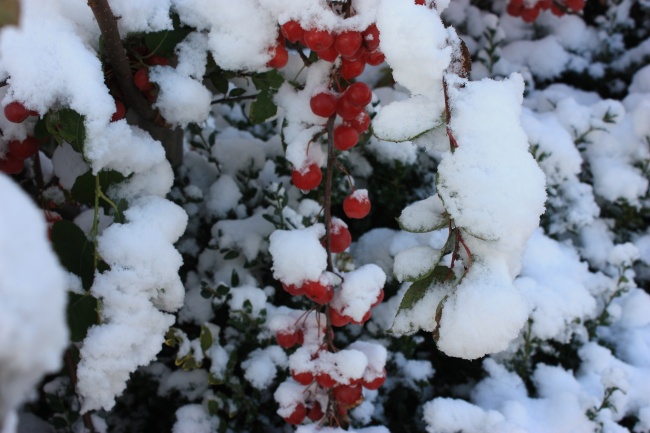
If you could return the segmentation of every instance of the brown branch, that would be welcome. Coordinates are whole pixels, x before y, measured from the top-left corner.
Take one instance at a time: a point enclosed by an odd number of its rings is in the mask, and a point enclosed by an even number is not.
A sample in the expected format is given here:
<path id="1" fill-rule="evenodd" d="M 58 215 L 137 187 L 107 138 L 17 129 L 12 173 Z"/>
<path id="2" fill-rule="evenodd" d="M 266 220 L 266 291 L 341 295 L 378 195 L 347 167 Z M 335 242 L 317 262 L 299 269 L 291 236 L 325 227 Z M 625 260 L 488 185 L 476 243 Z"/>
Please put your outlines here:
<path id="1" fill-rule="evenodd" d="M 258 95 L 259 97 L 259 93 L 252 95 L 245 95 L 234 97 L 225 97 L 212 101 L 211 104 L 212 105 L 220 103 L 224 103 L 237 102 L 250 99 L 255 99 Z"/>
<path id="2" fill-rule="evenodd" d="M 134 85 L 133 81 L 133 77 L 127 56 L 121 40 L 117 24 L 117 20 L 109 6 L 108 0 L 88 0 L 87 3 L 91 9 L 96 19 L 102 35 L 105 51 L 109 62 L 112 66 L 114 71 L 116 80 L 124 95 L 124 99 L 129 107 L 133 108 L 140 117 L 159 126 L 165 126 L 166 122 L 157 110 L 154 110 L 145 98 Z"/>

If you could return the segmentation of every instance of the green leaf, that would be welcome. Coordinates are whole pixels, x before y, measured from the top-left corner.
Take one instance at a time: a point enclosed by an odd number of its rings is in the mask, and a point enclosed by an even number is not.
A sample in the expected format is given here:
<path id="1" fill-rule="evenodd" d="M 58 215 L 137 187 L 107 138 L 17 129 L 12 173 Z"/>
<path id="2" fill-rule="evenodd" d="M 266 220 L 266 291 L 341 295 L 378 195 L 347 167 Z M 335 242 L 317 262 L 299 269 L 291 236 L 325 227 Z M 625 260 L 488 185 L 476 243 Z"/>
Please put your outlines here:
<path id="1" fill-rule="evenodd" d="M 231 279 L 231 287 L 236 287 L 238 286 L 240 281 L 239 276 L 235 269 L 232 270 Z"/>
<path id="2" fill-rule="evenodd" d="M 189 28 L 180 28 L 172 30 L 167 30 L 158 32 L 146 33 L 144 37 L 145 44 L 152 55 L 153 54 L 161 56 L 168 57 L 174 54 L 174 50 L 177 44 L 183 40 L 191 31 Z"/>
<path id="3" fill-rule="evenodd" d="M 259 124 L 276 115 L 277 111 L 277 107 L 274 102 L 272 94 L 268 90 L 260 93 L 256 99 L 251 103 L 249 116 L 252 124 Z"/>
<path id="4" fill-rule="evenodd" d="M 78 226 L 70 221 L 63 220 L 55 223 L 52 228 L 52 240 L 54 248 L 63 266 L 69 271 L 79 276 L 82 281 L 83 286 L 87 291 L 92 284 L 94 277 L 94 244 L 86 238 L 86 236 Z"/>
<path id="5" fill-rule="evenodd" d="M 230 291 L 230 288 L 227 286 L 222 284 L 218 286 L 216 291 L 217 295 L 217 296 L 222 297 L 226 296 Z M 236 273 L 237 272 L 233 271 L 233 274 L 236 275 Z"/>
<path id="6" fill-rule="evenodd" d="M 95 196 L 95 189 L 96 185 L 94 176 L 90 170 L 77 178 L 71 190 L 72 197 L 79 202 L 90 206 L 94 206 Z M 126 179 L 121 173 L 115 171 L 110 170 L 106 171 L 102 171 L 98 174 L 99 178 L 100 187 L 102 191 L 107 191 L 110 186 L 122 182 Z M 107 210 L 111 207 L 104 201 L 100 199 L 100 204 Z"/>
<path id="7" fill-rule="evenodd" d="M 85 141 L 86 135 L 84 123 L 85 117 L 70 109 L 64 109 L 59 111 L 54 112 L 47 116 L 47 130 L 56 138 L 59 143 L 63 141 L 67 142 L 78 152 L 83 154 L 83 148 Z"/>
<path id="8" fill-rule="evenodd" d="M 253 75 L 252 80 L 256 88 L 261 91 L 267 91 L 271 89 L 277 90 L 282 84 L 284 80 L 283 76 L 276 69 L 264 73 Z"/>
<path id="9" fill-rule="evenodd" d="M 225 260 L 231 260 L 236 258 L 240 255 L 238 251 L 232 250 L 231 250 L 227 252 L 224 257 Z"/>
<path id="10" fill-rule="evenodd" d="M 215 416 L 218 414 L 220 407 L 219 402 L 218 402 L 214 400 L 208 400 L 207 405 L 208 411 L 211 416 Z"/>
<path id="11" fill-rule="evenodd" d="M 89 327 L 100 323 L 98 312 L 99 306 L 98 300 L 89 294 L 82 295 L 75 293 L 69 293 L 67 312 L 67 319 L 72 341 L 77 342 L 81 341 L 86 337 Z"/>
<path id="12" fill-rule="evenodd" d="M 201 327 L 200 340 L 201 347 L 204 353 L 205 353 L 212 347 L 213 343 L 213 338 L 212 334 L 210 330 L 207 326 L 204 325 Z"/>
<path id="13" fill-rule="evenodd" d="M 398 313 L 403 310 L 411 309 L 414 305 L 424 297 L 431 284 L 433 283 L 435 279 L 434 272 L 432 272 L 424 278 L 413 283 L 407 290 L 402 300 L 398 309 Z"/>
<path id="14" fill-rule="evenodd" d="M 417 246 L 400 252 L 396 256 L 394 266 L 396 279 L 401 282 L 406 281 L 414 282 L 428 277 L 434 270 L 437 266 L 444 253 L 444 249 L 435 249 L 428 246 Z M 426 263 L 426 267 L 421 266 L 422 263 Z"/>
<path id="15" fill-rule="evenodd" d="M 246 93 L 246 89 L 239 88 L 235 88 L 231 90 L 228 95 L 230 97 L 236 97 L 244 95 Z"/>

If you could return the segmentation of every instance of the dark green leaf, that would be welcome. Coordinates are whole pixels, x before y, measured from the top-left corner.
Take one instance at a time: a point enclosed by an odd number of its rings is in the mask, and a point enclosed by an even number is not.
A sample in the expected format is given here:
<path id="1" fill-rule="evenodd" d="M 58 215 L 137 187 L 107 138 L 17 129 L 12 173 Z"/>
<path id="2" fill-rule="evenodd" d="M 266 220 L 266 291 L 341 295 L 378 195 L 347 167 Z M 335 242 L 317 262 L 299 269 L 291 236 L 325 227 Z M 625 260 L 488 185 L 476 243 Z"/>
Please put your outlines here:
<path id="1" fill-rule="evenodd" d="M 201 327 L 200 340 L 201 347 L 204 353 L 208 351 L 212 346 L 213 344 L 213 337 L 209 328 L 205 325 Z"/>
<path id="2" fill-rule="evenodd" d="M 52 242 L 55 250 L 63 266 L 69 271 L 79 276 L 82 281 L 83 287 L 88 290 L 92 284 L 94 276 L 94 246 L 78 226 L 70 221 L 63 220 L 55 223 L 52 229 Z"/>
<path id="3" fill-rule="evenodd" d="M 99 303 L 97 299 L 88 294 L 82 295 L 74 293 L 69 293 L 69 297 L 67 311 L 67 319 L 72 341 L 77 342 L 82 341 L 85 337 L 89 328 L 93 325 L 99 324 L 99 318 L 98 313 Z"/>
<path id="4" fill-rule="evenodd" d="M 231 287 L 236 287 L 238 286 L 240 281 L 238 273 L 233 269 L 231 276 Z"/>
<path id="5" fill-rule="evenodd" d="M 79 177 L 78 176 L 71 190 L 72 197 L 79 202 L 90 206 L 94 206 L 95 198 L 95 190 L 96 186 L 95 177 L 90 170 Z M 126 179 L 121 173 L 111 170 L 106 171 L 102 171 L 98 174 L 99 178 L 100 187 L 102 191 L 106 191 L 110 186 L 121 182 Z M 104 208 L 106 211 L 111 207 L 104 201 L 100 199 L 100 203 Z"/>
<path id="6" fill-rule="evenodd" d="M 65 141 L 69 143 L 76 151 L 83 154 L 83 148 L 85 140 L 85 135 L 84 116 L 70 109 L 64 109 L 59 111 L 54 112 L 47 116 L 47 130 L 56 138 L 58 142 Z"/>
<path id="7" fill-rule="evenodd" d="M 236 258 L 240 256 L 239 252 L 234 250 L 230 250 L 229 252 L 225 254 L 224 259 L 227 260 L 235 259 Z"/>
<path id="8" fill-rule="evenodd" d="M 273 96 L 270 92 L 266 91 L 260 93 L 256 99 L 251 103 L 249 116 L 252 124 L 259 124 L 274 116 L 277 112 L 277 107 L 273 100 Z"/>
<path id="9" fill-rule="evenodd" d="M 206 289 L 202 289 L 200 294 L 203 298 L 207 299 L 211 298 L 213 294 L 212 293 L 211 291 Z"/>
<path id="10" fill-rule="evenodd" d="M 230 292 L 230 288 L 228 286 L 224 285 L 219 285 L 216 290 L 217 294 L 219 297 L 223 297 L 227 295 Z M 235 274 L 236 274 L 234 271 L 232 272 Z"/>
<path id="11" fill-rule="evenodd" d="M 150 53 L 165 57 L 168 57 L 174 54 L 174 50 L 177 44 L 183 40 L 191 31 L 187 28 L 180 28 L 178 29 L 148 33 L 146 33 L 144 37 L 145 43 Z"/>
<path id="12" fill-rule="evenodd" d="M 284 80 L 283 76 L 276 70 L 274 69 L 265 73 L 254 75 L 252 79 L 255 86 L 259 91 L 267 91 L 271 89 L 277 90 L 282 84 Z"/>
<path id="13" fill-rule="evenodd" d="M 228 95 L 230 97 L 236 97 L 244 95 L 246 93 L 246 89 L 239 88 L 235 88 L 231 90 Z"/>
<path id="14" fill-rule="evenodd" d="M 424 297 L 427 291 L 435 278 L 435 271 L 422 279 L 413 283 L 407 290 L 401 302 L 398 310 L 398 314 L 402 310 L 410 309 L 419 301 Z"/>

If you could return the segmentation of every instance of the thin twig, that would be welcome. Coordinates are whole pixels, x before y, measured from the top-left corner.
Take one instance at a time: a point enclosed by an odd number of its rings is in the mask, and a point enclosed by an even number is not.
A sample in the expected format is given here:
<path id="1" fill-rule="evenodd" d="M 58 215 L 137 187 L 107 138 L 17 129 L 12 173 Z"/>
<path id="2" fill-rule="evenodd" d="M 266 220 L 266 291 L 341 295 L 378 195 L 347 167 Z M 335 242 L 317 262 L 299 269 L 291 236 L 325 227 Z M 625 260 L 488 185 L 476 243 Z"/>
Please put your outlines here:
<path id="1" fill-rule="evenodd" d="M 255 99 L 258 95 L 259 97 L 259 93 L 252 95 L 243 95 L 235 97 L 226 97 L 218 99 L 215 100 L 211 102 L 211 106 L 212 105 L 220 103 L 226 103 L 242 101 L 242 100 Z"/>
<path id="2" fill-rule="evenodd" d="M 153 123 L 158 126 L 166 126 L 165 120 L 157 110 L 154 110 L 146 99 L 135 86 L 133 82 L 133 77 L 129 63 L 118 29 L 117 20 L 113 13 L 107 0 L 88 0 L 87 3 L 91 9 L 96 19 L 102 35 L 105 51 L 109 62 L 112 66 L 114 71 L 116 80 L 124 95 L 124 98 L 128 106 L 134 109 L 141 118 Z"/>

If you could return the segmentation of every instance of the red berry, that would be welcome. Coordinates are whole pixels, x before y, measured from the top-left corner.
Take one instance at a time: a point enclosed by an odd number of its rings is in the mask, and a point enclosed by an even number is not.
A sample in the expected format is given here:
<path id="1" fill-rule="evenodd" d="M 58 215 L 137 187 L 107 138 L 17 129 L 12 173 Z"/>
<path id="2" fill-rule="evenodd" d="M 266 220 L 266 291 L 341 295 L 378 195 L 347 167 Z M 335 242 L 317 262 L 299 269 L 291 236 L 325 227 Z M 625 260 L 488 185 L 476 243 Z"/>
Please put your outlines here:
<path id="1" fill-rule="evenodd" d="M 10 175 L 17 174 L 21 172 L 24 168 L 24 160 L 20 158 L 16 158 L 9 154 L 7 154 L 4 159 L 0 159 L 0 171 Z"/>
<path id="2" fill-rule="evenodd" d="M 272 59 L 267 62 L 267 66 L 276 69 L 280 69 L 284 67 L 288 62 L 288 51 L 283 45 L 277 45 L 272 49 L 273 55 Z"/>
<path id="3" fill-rule="evenodd" d="M 282 286 L 285 291 L 294 296 L 300 296 L 304 294 L 304 292 L 301 286 L 292 285 L 288 285 L 282 282 Z"/>
<path id="4" fill-rule="evenodd" d="M 316 52 L 319 58 L 328 62 L 332 63 L 337 59 L 339 55 L 338 51 L 336 51 L 335 47 L 332 45 L 327 49 L 319 51 Z"/>
<path id="5" fill-rule="evenodd" d="M 296 425 L 302 422 L 306 416 L 307 412 L 305 406 L 301 403 L 299 403 L 289 417 L 284 418 L 285 422 Z"/>
<path id="6" fill-rule="evenodd" d="M 535 21 L 539 15 L 540 11 L 537 7 L 533 7 L 535 8 L 523 8 L 521 12 L 521 16 L 522 20 L 528 23 L 531 23 Z"/>
<path id="7" fill-rule="evenodd" d="M 152 55 L 145 59 L 145 63 L 150 66 L 169 66 L 170 62 L 168 58 L 162 56 L 156 55 Z"/>
<path id="8" fill-rule="evenodd" d="M 337 98 L 334 94 L 327 92 L 322 92 L 313 96 L 310 100 L 310 107 L 313 113 L 319 116 L 328 118 L 332 116 L 336 111 L 337 102 Z"/>
<path id="9" fill-rule="evenodd" d="M 299 41 L 303 38 L 304 34 L 304 30 L 298 22 L 293 20 L 287 22 L 281 26 L 281 31 L 285 38 L 291 42 L 295 43 Z"/>
<path id="10" fill-rule="evenodd" d="M 121 100 L 115 98 L 115 102 L 116 110 L 112 116 L 111 118 L 111 122 L 113 122 L 124 119 L 125 118 L 126 110 L 124 105 Z"/>
<path id="11" fill-rule="evenodd" d="M 370 117 L 365 110 L 360 112 L 357 116 L 350 120 L 343 121 L 343 125 L 351 126 L 360 134 L 364 133 L 369 129 L 370 123 Z"/>
<path id="12" fill-rule="evenodd" d="M 347 89 L 344 95 L 350 103 L 359 107 L 364 107 L 370 103 L 372 99 L 372 93 L 369 86 L 362 82 L 355 82 Z"/>
<path id="13" fill-rule="evenodd" d="M 575 12 L 579 12 L 580 11 L 584 8 L 585 4 L 585 0 L 566 0 L 566 4 L 567 8 L 568 8 Z"/>
<path id="14" fill-rule="evenodd" d="M 559 7 L 557 6 L 555 2 L 552 2 L 551 7 L 551 11 L 554 15 L 559 17 L 563 15 L 564 15 L 564 11 Z"/>
<path id="15" fill-rule="evenodd" d="M 345 214 L 350 218 L 357 219 L 361 219 L 368 215 L 370 211 L 371 207 L 371 203 L 368 198 L 367 193 L 360 193 L 360 190 L 354 193 L 347 196 L 343 202 L 343 209 Z"/>
<path id="16" fill-rule="evenodd" d="M 379 50 L 375 50 L 366 54 L 365 58 L 365 62 L 370 65 L 373 66 L 377 66 L 381 64 L 385 61 L 385 57 L 383 53 Z"/>
<path id="17" fill-rule="evenodd" d="M 4 114 L 7 119 L 11 122 L 16 123 L 21 123 L 27 119 L 30 115 L 30 111 L 21 103 L 17 101 L 13 101 L 5 106 L 4 110 Z"/>
<path id="18" fill-rule="evenodd" d="M 311 300 L 321 305 L 329 303 L 332 299 L 334 295 L 334 290 L 332 286 L 328 285 L 324 285 L 319 281 L 309 281 L 303 285 L 304 295 Z"/>
<path id="19" fill-rule="evenodd" d="M 39 148 L 39 144 L 37 139 L 33 137 L 27 137 L 24 141 L 19 141 L 15 140 L 8 142 L 8 150 L 12 157 L 19 159 L 25 159 L 31 157 L 37 153 Z"/>
<path id="20" fill-rule="evenodd" d="M 330 319 L 332 326 L 339 327 L 345 326 L 350 323 L 350 317 L 346 316 L 342 314 L 337 310 L 333 308 L 330 308 L 329 313 L 330 311 Z"/>
<path id="21" fill-rule="evenodd" d="M 381 375 L 372 380 L 368 381 L 364 380 L 362 384 L 364 388 L 371 390 L 375 390 L 382 386 L 386 379 L 386 370 L 384 369 Z"/>
<path id="22" fill-rule="evenodd" d="M 374 23 L 368 27 L 362 34 L 364 44 L 369 51 L 374 51 L 379 45 L 380 41 L 379 37 L 380 33 L 376 25 Z"/>
<path id="23" fill-rule="evenodd" d="M 337 383 L 328 373 L 324 373 L 322 372 L 318 374 L 317 375 L 315 379 L 316 381 L 321 387 L 326 388 L 331 388 L 337 384 Z"/>
<path id="24" fill-rule="evenodd" d="M 350 80 L 357 77 L 362 74 L 365 68 L 365 61 L 362 59 L 354 60 L 354 61 L 343 59 L 341 65 L 341 77 L 347 80 Z"/>
<path id="25" fill-rule="evenodd" d="M 415 0 L 415 4 L 418 5 L 425 5 L 425 0 Z"/>
<path id="26" fill-rule="evenodd" d="M 354 55 L 361 46 L 363 38 L 360 32 L 354 31 L 347 31 L 341 33 L 337 35 L 335 40 L 334 45 L 338 53 L 345 57 Z"/>
<path id="27" fill-rule="evenodd" d="M 332 222 L 332 226 L 330 232 L 330 236 L 331 252 L 336 253 L 340 253 L 346 250 L 350 246 L 351 242 L 351 235 L 348 229 L 346 224 L 341 220 L 335 217 Z"/>
<path id="28" fill-rule="evenodd" d="M 297 382 L 303 385 L 309 385 L 314 379 L 313 375 L 312 373 L 308 371 L 296 373 L 296 372 L 292 370 L 291 373 L 292 378 Z"/>
<path id="29" fill-rule="evenodd" d="M 335 387 L 334 388 L 333 393 L 336 400 L 340 403 L 344 405 L 350 405 L 357 402 L 362 396 L 362 387 L 359 385 L 340 385 Z"/>
<path id="30" fill-rule="evenodd" d="M 314 422 L 316 422 L 323 418 L 324 414 L 322 410 L 321 406 L 319 402 L 315 402 L 311 409 L 309 411 L 307 416 Z"/>
<path id="31" fill-rule="evenodd" d="M 343 58 L 349 61 L 363 60 L 365 63 L 366 54 L 367 56 L 368 51 L 365 47 L 361 46 L 359 48 L 353 55 L 349 56 L 344 56 Z"/>
<path id="32" fill-rule="evenodd" d="M 523 9 L 523 5 L 514 3 L 515 2 L 512 2 L 508 4 L 506 8 L 506 12 L 510 15 L 514 17 L 520 17 L 522 13 Z"/>
<path id="33" fill-rule="evenodd" d="M 290 348 L 297 344 L 298 340 L 298 336 L 296 332 L 287 331 L 286 330 L 276 332 L 276 338 L 278 345 L 284 348 Z"/>
<path id="34" fill-rule="evenodd" d="M 134 85 L 141 91 L 148 91 L 151 86 L 149 79 L 148 72 L 148 68 L 141 68 L 134 74 L 133 81 Z"/>
<path id="35" fill-rule="evenodd" d="M 537 8 L 538 7 L 542 10 L 547 10 L 551 8 L 552 0 L 539 0 L 537 4 Z"/>
<path id="36" fill-rule="evenodd" d="M 302 190 L 310 190 L 314 189 L 318 187 L 322 179 L 322 172 L 320 168 L 317 164 L 313 163 L 308 166 L 306 170 L 302 171 L 293 170 L 292 175 L 292 181 L 294 185 L 298 188 Z"/>
<path id="37" fill-rule="evenodd" d="M 333 139 L 335 148 L 341 151 L 347 150 L 353 147 L 358 143 L 359 137 L 359 133 L 353 127 L 344 125 L 338 125 L 334 130 L 334 135 Z"/>
<path id="38" fill-rule="evenodd" d="M 357 117 L 363 110 L 363 108 L 356 106 L 352 104 L 345 98 L 338 98 L 336 106 L 336 112 L 342 119 L 347 120 L 351 120 Z"/>
<path id="39" fill-rule="evenodd" d="M 326 49 L 333 45 L 334 41 L 334 37 L 329 31 L 314 29 L 304 31 L 304 37 L 305 45 L 309 48 L 314 51 L 321 51 Z"/>

